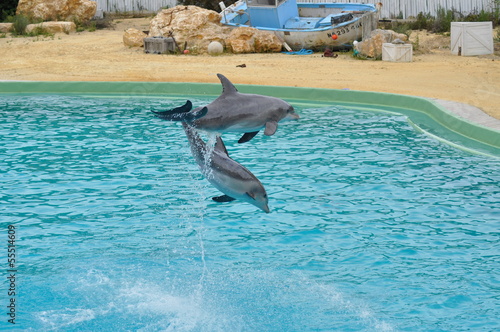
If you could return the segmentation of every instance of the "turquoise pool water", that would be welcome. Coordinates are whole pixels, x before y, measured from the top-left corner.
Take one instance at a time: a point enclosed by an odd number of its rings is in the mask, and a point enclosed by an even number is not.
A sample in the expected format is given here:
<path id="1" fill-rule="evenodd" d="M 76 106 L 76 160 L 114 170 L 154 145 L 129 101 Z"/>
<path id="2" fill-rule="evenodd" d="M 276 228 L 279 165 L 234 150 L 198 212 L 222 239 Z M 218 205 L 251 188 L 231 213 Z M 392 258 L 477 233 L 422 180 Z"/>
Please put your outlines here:
<path id="1" fill-rule="evenodd" d="M 1 95 L 0 170 L 1 183 L 2 269 L 7 271 L 7 225 L 16 225 L 16 330 L 42 331 L 294 331 L 492 331 L 500 329 L 499 231 L 500 227 L 500 160 L 468 153 L 435 140 L 413 129 L 404 116 L 332 106 L 298 105 L 301 121 L 283 124 L 272 138 L 260 134 L 249 143 L 237 145 L 238 135 L 223 135 L 231 156 L 251 170 L 267 188 L 271 213 L 267 214 L 244 202 L 216 203 L 209 198 L 220 194 L 202 177 L 193 160 L 181 125 L 155 119 L 149 111 L 181 105 L 186 99 L 102 97 L 59 95 Z M 8 303 L 8 284 L 4 279 L 1 290 L 4 311 Z M 1 328 L 12 328 L 6 315 L 2 315 Z M 192 99 L 196 107 L 212 99 Z"/>

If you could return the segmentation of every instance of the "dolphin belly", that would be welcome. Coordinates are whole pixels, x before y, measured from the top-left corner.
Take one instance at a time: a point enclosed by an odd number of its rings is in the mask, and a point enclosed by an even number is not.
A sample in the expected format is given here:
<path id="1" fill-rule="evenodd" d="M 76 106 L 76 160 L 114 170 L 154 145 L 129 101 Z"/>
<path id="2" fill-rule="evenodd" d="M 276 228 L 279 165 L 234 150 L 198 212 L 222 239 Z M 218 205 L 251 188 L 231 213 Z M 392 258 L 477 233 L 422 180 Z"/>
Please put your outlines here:
<path id="1" fill-rule="evenodd" d="M 212 169 L 212 173 L 211 176 L 208 176 L 207 179 L 213 186 L 225 194 L 238 200 L 247 201 L 247 197 L 246 193 L 251 189 L 248 185 L 248 181 L 229 176 L 226 173 L 217 171 Z"/>
<path id="2" fill-rule="evenodd" d="M 246 125 L 246 124 L 237 123 L 233 125 L 225 128 L 224 132 L 243 133 L 259 131 L 265 127 L 265 125 L 256 125 L 250 124 Z"/>

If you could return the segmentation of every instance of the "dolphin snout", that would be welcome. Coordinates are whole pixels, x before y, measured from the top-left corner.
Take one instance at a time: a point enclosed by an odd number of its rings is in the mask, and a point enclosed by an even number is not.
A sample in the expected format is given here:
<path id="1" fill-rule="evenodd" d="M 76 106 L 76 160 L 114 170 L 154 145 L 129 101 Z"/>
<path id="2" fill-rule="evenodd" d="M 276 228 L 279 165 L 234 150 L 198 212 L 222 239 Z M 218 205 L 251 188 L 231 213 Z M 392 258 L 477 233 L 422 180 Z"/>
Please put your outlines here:
<path id="1" fill-rule="evenodd" d="M 290 106 L 287 111 L 287 114 L 285 118 L 289 120 L 296 120 L 300 118 L 300 117 L 295 111 L 293 106 Z"/>

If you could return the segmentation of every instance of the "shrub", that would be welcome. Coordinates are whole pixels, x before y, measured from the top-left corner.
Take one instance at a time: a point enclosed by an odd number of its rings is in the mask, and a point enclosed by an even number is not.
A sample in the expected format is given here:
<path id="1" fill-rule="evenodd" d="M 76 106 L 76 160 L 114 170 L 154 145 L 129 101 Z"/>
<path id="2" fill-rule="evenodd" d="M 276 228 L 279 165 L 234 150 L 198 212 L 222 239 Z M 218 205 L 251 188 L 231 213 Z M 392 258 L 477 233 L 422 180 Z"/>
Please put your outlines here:
<path id="1" fill-rule="evenodd" d="M 427 15 L 421 12 L 416 16 L 416 21 L 412 24 L 411 28 L 417 30 L 425 30 L 423 29 L 429 30 L 433 20 L 432 16 L 428 13 Z"/>
<path id="2" fill-rule="evenodd" d="M 440 7 L 437 11 L 437 15 L 432 26 L 432 31 L 437 33 L 448 32 L 450 31 L 451 23 L 452 21 L 456 21 L 458 19 L 455 14 L 453 10 L 445 10 L 444 8 Z"/>
<path id="3" fill-rule="evenodd" d="M 12 18 L 12 19 L 14 34 L 19 35 L 25 35 L 26 33 L 26 28 L 29 23 L 30 23 L 29 18 L 23 15 L 17 15 Z"/>

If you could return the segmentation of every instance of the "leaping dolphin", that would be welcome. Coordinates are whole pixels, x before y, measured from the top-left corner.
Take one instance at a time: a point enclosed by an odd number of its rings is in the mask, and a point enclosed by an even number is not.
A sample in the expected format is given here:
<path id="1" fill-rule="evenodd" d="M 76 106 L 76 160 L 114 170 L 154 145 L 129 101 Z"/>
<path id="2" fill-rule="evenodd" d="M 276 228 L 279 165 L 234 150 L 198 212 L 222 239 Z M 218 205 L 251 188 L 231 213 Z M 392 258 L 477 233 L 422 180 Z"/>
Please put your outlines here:
<path id="1" fill-rule="evenodd" d="M 220 137 L 217 137 L 215 146 L 212 150 L 201 138 L 194 127 L 183 121 L 182 124 L 190 145 L 192 153 L 202 173 L 212 185 L 226 195 L 212 198 L 218 202 L 226 202 L 234 200 L 239 200 L 247 202 L 269 213 L 267 192 L 261 183 L 250 171 L 240 164 L 229 157 L 224 143 Z"/>
<path id="2" fill-rule="evenodd" d="M 220 133 L 227 132 L 245 133 L 238 141 L 241 144 L 250 140 L 263 128 L 265 128 L 264 135 L 271 136 L 276 132 L 279 121 L 299 119 L 299 115 L 294 110 L 293 106 L 286 102 L 278 98 L 254 94 L 248 94 L 240 93 L 232 83 L 222 74 L 217 74 L 222 84 L 223 90 L 221 95 L 211 103 L 205 106 L 208 110 L 206 116 L 193 118 L 192 114 L 197 112 L 203 107 L 199 107 L 191 111 L 192 103 L 188 100 L 185 105 L 171 110 L 158 112 L 154 112 L 156 116 L 162 119 L 172 121 L 184 121 L 197 128 L 207 131 Z"/>

